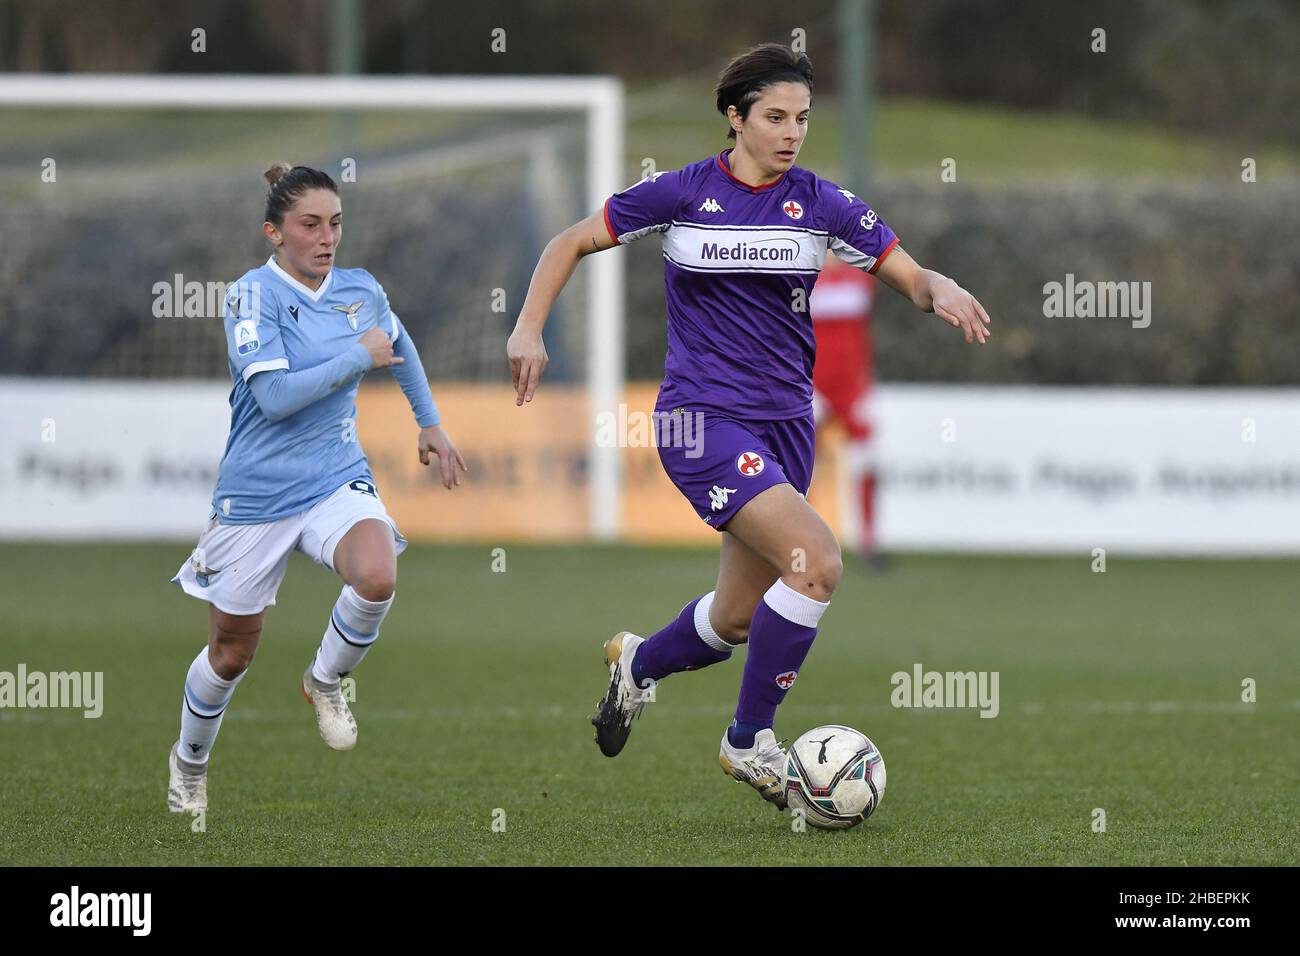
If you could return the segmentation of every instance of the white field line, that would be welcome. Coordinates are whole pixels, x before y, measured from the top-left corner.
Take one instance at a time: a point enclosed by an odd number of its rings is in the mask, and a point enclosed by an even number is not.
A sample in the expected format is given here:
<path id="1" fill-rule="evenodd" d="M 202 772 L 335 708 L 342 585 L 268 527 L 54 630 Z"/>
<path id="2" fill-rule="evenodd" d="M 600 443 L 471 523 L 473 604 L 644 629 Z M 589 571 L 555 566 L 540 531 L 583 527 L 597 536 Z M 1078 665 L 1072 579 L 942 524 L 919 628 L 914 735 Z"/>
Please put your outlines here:
<path id="1" fill-rule="evenodd" d="M 1232 701 L 1080 701 L 1050 704 L 1028 703 L 1012 708 L 1002 707 L 1000 715 L 1010 713 L 1028 717 L 1047 715 L 1097 716 L 1200 714 L 1247 715 L 1261 710 L 1272 715 L 1282 711 L 1300 711 L 1300 699 L 1270 704 L 1250 704 Z M 594 713 L 594 705 L 586 709 L 556 704 L 530 708 L 507 706 L 452 707 L 434 706 L 419 708 L 409 707 L 367 706 L 363 699 L 354 705 L 360 720 L 473 719 L 534 720 L 559 719 L 570 720 Z M 886 704 L 807 703 L 782 705 L 781 713 L 832 717 L 846 714 L 885 713 L 896 708 Z M 79 709 L 7 709 L 0 709 L 0 722 L 35 723 L 72 719 L 84 720 Z M 658 719 L 716 716 L 724 717 L 733 711 L 731 705 L 677 705 L 655 702 L 651 713 Z M 241 708 L 236 703 L 225 716 L 227 721 L 267 723 L 289 723 L 312 717 L 305 707 L 301 714 Z M 977 707 L 953 708 L 914 708 L 899 709 L 934 714 L 950 711 L 979 711 Z M 155 717 L 126 716 L 129 722 L 156 722 Z M 107 709 L 101 720 L 122 720 Z"/>

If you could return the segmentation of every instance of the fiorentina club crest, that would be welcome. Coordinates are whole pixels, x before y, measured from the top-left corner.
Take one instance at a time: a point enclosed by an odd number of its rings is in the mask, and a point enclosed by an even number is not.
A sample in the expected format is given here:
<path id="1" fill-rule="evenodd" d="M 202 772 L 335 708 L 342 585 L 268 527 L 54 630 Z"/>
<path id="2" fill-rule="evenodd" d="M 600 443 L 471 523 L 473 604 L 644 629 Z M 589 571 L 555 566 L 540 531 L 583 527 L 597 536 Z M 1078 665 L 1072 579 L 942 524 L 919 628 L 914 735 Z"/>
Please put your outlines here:
<path id="1" fill-rule="evenodd" d="M 744 477 L 755 477 L 763 472 L 765 465 L 764 461 L 758 453 L 746 451 L 740 454 L 736 461 L 736 468 Z"/>
<path id="2" fill-rule="evenodd" d="M 782 208 L 786 215 L 795 220 L 801 219 L 804 213 L 803 207 L 797 202 L 793 200 L 789 200 L 784 204 Z"/>
<path id="3" fill-rule="evenodd" d="M 787 671 L 776 676 L 775 680 L 779 688 L 783 690 L 789 690 L 792 686 L 797 676 L 797 671 Z"/>

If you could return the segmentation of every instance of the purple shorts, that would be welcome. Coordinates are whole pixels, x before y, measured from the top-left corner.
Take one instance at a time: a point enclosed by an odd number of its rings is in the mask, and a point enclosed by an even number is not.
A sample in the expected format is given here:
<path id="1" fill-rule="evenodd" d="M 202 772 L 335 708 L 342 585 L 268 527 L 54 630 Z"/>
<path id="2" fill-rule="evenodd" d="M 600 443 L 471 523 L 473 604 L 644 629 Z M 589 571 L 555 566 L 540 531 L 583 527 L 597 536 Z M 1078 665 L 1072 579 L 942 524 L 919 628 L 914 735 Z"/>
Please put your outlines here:
<path id="1" fill-rule="evenodd" d="M 676 432 L 688 441 L 664 441 L 669 433 L 660 427 L 658 452 L 665 472 L 705 522 L 719 532 L 748 500 L 775 484 L 790 483 L 799 494 L 806 494 L 812 478 L 816 432 L 813 416 L 786 420 L 741 422 L 710 411 L 680 410 L 700 425 Z"/>

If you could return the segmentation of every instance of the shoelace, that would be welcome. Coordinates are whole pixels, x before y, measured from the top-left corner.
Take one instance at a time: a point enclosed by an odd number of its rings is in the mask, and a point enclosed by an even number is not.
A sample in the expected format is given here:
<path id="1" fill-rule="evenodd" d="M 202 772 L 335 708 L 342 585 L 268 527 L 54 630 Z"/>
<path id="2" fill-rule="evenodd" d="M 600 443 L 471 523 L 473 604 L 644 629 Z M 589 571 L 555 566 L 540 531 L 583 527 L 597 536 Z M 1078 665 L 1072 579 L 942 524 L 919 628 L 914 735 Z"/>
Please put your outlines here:
<path id="1" fill-rule="evenodd" d="M 183 802 L 188 802 L 198 798 L 205 785 L 205 778 L 201 776 L 193 776 L 182 771 L 180 775 L 179 792 L 179 799 Z"/>
<path id="2" fill-rule="evenodd" d="M 647 703 L 654 691 L 657 682 L 652 678 L 644 678 L 647 686 L 643 688 L 637 687 L 630 673 L 624 671 L 621 661 L 619 665 L 620 677 L 626 676 L 626 683 L 621 678 L 619 682 L 621 693 L 621 703 L 625 705 L 624 709 L 634 709 Z M 630 686 L 631 690 L 626 689 Z"/>
<path id="3" fill-rule="evenodd" d="M 345 717 L 350 717 L 350 713 L 347 709 L 341 691 L 341 685 L 333 690 L 323 690 L 319 684 L 313 683 L 314 696 L 324 701 L 336 716 Z"/>
<path id="4" fill-rule="evenodd" d="M 648 702 L 653 695 L 657 682 L 651 678 L 646 678 L 646 686 L 634 689 L 630 699 L 634 705 L 643 705 Z"/>
<path id="5" fill-rule="evenodd" d="M 340 691 L 325 694 L 326 701 L 335 714 L 341 717 L 346 716 L 349 714 Z"/>
<path id="6" fill-rule="evenodd" d="M 752 762 L 765 770 L 774 774 L 779 778 L 784 771 L 785 753 L 780 746 L 786 742 L 782 740 L 771 747 L 758 753 Z"/>
<path id="7" fill-rule="evenodd" d="M 650 698 L 653 692 L 656 682 L 652 679 L 647 678 L 649 686 L 629 691 L 621 687 L 621 709 L 624 714 L 624 725 L 629 726 L 632 720 L 639 718 Z"/>

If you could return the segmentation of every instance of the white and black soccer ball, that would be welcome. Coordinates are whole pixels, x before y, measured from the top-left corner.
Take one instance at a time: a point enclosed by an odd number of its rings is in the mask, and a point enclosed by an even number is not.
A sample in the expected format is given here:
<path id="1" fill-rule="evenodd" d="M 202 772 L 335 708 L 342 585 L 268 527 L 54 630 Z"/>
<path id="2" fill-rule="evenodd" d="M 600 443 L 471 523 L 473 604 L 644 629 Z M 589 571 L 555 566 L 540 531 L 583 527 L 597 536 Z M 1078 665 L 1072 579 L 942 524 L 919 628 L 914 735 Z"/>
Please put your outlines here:
<path id="1" fill-rule="evenodd" d="M 841 725 L 825 725 L 809 731 L 794 741 L 788 752 L 785 771 L 784 790 L 789 810 L 802 812 L 807 823 L 822 829 L 847 829 L 859 824 L 877 809 L 885 791 L 886 771 L 882 755 L 868 737 L 853 728 Z"/>

